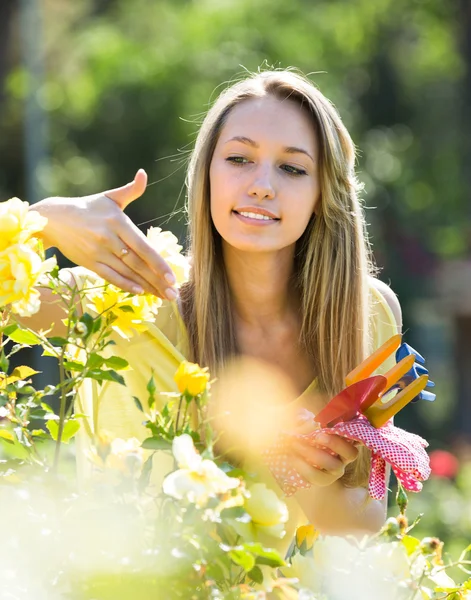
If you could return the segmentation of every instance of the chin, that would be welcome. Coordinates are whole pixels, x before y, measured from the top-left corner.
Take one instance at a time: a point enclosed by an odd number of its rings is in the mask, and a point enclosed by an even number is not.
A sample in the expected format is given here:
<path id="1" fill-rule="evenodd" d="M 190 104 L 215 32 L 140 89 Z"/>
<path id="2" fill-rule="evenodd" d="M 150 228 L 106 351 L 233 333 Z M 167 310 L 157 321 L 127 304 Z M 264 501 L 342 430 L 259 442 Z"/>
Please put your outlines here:
<path id="1" fill-rule="evenodd" d="M 224 244 L 236 251 L 250 253 L 259 253 L 278 252 L 292 245 L 294 242 L 284 243 L 279 241 L 264 239 L 266 240 L 258 239 L 260 240 L 235 238 L 231 236 L 227 238 L 223 238 Z"/>

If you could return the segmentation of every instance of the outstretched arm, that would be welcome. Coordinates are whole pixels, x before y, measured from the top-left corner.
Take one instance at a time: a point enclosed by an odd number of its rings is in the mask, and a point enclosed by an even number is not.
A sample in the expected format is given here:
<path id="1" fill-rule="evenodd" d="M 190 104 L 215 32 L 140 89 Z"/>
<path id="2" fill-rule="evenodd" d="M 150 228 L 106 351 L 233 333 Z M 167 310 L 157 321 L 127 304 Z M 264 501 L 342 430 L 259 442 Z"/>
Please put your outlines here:
<path id="1" fill-rule="evenodd" d="M 146 237 L 123 212 L 126 206 L 144 193 L 147 183 L 147 174 L 139 169 L 133 181 L 121 187 L 90 196 L 74 198 L 55 197 L 46 199 L 31 206 L 30 211 L 36 211 L 49 220 L 40 235 L 46 248 L 56 247 L 73 262 L 90 270 L 109 282 L 130 293 L 150 293 L 162 298 L 175 299 L 176 293 L 173 285 L 175 277 L 169 266 L 149 243 Z M 65 331 L 63 301 L 45 287 L 41 292 L 41 307 L 38 313 L 23 320 L 26 326 L 36 330 L 49 328 L 54 323 L 51 335 L 63 335 Z M 69 287 L 74 287 L 73 269 L 61 271 L 61 278 Z"/>

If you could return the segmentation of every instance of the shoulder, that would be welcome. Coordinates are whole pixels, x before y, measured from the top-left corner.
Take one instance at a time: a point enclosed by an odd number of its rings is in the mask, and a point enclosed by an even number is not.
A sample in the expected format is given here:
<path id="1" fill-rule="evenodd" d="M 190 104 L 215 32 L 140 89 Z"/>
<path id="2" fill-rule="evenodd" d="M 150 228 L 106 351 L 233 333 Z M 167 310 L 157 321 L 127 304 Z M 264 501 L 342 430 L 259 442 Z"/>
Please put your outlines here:
<path id="1" fill-rule="evenodd" d="M 369 277 L 369 281 L 370 289 L 374 290 L 376 293 L 381 295 L 389 307 L 395 319 L 399 333 L 402 329 L 402 310 L 397 296 L 391 288 L 390 286 L 376 278 L 372 277 Z"/>

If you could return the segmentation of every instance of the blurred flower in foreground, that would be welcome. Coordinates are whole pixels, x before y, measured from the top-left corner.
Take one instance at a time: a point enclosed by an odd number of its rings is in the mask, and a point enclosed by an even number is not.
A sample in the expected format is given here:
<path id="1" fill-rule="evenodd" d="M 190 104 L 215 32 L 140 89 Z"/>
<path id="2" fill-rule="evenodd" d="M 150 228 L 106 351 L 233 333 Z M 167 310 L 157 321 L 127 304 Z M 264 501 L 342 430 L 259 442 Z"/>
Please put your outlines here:
<path id="1" fill-rule="evenodd" d="M 285 529 L 284 524 L 288 521 L 289 515 L 288 509 L 285 503 L 281 501 L 275 492 L 262 483 L 256 483 L 248 488 L 248 497 L 245 499 L 243 507 L 250 517 L 250 522 L 245 522 L 242 520 L 236 520 L 232 523 L 234 528 L 245 540 L 258 541 L 261 536 L 268 536 L 276 538 L 282 538 L 285 534 Z"/>
<path id="2" fill-rule="evenodd" d="M 0 252 L 6 249 L 10 246 L 18 244 L 24 244 L 30 240 L 31 236 L 43 229 L 47 223 L 47 219 L 41 216 L 35 211 L 28 211 L 29 203 L 16 198 L 11 198 L 10 200 L 0 203 Z"/>
<path id="3" fill-rule="evenodd" d="M 226 493 L 239 487 L 240 479 L 228 477 L 213 461 L 202 458 L 195 448 L 191 436 L 184 434 L 173 439 L 173 453 L 179 467 L 177 471 L 170 473 L 163 482 L 163 489 L 164 493 L 177 499 L 185 499 L 201 508 L 205 506 L 210 498 Z"/>
<path id="4" fill-rule="evenodd" d="M 147 322 L 153 322 L 155 319 L 155 314 L 162 303 L 161 299 L 149 294 L 135 295 L 129 294 L 110 284 L 103 283 L 103 287 L 95 288 L 87 294 L 89 303 L 88 307 L 96 313 L 105 315 L 109 314 L 113 316 L 112 329 L 125 339 L 131 337 L 136 333 L 140 333 L 146 331 L 147 327 Z"/>
<path id="5" fill-rule="evenodd" d="M 39 283 L 41 277 L 56 266 L 56 258 L 51 258 L 43 261 L 40 256 L 25 244 L 15 244 L 0 252 L 0 307 L 11 304 L 12 312 L 24 317 L 30 316 L 38 311 L 40 306 L 40 292 L 35 288 Z"/>
<path id="6" fill-rule="evenodd" d="M 451 453 L 444 450 L 435 450 L 429 453 L 432 475 L 433 476 L 442 478 L 453 479 L 457 474 L 459 470 L 459 460 Z"/>
<path id="7" fill-rule="evenodd" d="M 158 227 L 150 227 L 147 232 L 147 238 L 150 244 L 169 265 L 176 277 L 176 285 L 179 286 L 189 280 L 190 264 L 187 258 L 181 254 L 182 246 L 178 244 L 178 240 L 175 235 L 168 231 L 163 231 Z"/>
<path id="8" fill-rule="evenodd" d="M 100 470 L 113 472 L 120 475 L 136 477 L 140 474 L 144 459 L 144 451 L 141 446 L 141 442 L 135 438 L 130 438 L 126 440 L 119 438 L 113 438 L 108 432 L 103 431 L 98 437 L 93 448 L 90 452 L 89 457 L 94 465 L 100 468 Z"/>
<path id="9" fill-rule="evenodd" d="M 410 580 L 411 574 L 406 548 L 398 542 L 378 544 L 364 548 L 359 547 L 356 542 L 334 536 L 326 536 L 315 541 L 311 550 L 304 555 L 296 553 L 291 559 L 291 566 L 282 568 L 283 575 L 298 578 L 301 586 L 318 593 L 323 592 L 330 598 L 347 598 L 352 599 L 368 598 L 397 599 L 397 584 Z M 421 568 L 424 562 L 420 561 Z"/>
<path id="10" fill-rule="evenodd" d="M 181 394 L 187 393 L 192 396 L 196 396 L 204 392 L 207 386 L 210 376 L 208 372 L 208 368 L 202 368 L 197 364 L 186 361 L 183 361 L 180 365 L 174 377 L 176 383 Z"/>

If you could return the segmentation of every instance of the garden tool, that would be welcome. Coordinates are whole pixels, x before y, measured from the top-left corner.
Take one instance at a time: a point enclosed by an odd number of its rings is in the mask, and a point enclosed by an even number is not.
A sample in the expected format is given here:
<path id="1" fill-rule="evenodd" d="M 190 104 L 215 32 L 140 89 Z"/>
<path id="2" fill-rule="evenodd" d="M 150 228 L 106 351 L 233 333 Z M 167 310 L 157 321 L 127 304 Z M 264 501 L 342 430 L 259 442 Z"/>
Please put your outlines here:
<path id="1" fill-rule="evenodd" d="M 430 476 L 429 460 L 425 448 L 429 445 L 421 437 L 396 427 L 391 423 L 391 418 L 414 399 L 420 397 L 427 385 L 435 385 L 428 381 L 428 372 L 423 365 L 425 361 L 422 356 L 406 344 L 401 344 L 401 336 L 396 334 L 346 376 L 347 387 L 338 394 L 316 415 L 312 415 L 312 423 L 321 427 L 308 434 L 298 434 L 282 433 L 275 444 L 264 452 L 265 460 L 280 485 L 287 495 L 293 494 L 297 489 L 311 487 L 290 464 L 290 444 L 296 439 L 318 447 L 316 439 L 320 432 L 338 435 L 362 443 L 372 451 L 369 485 L 369 493 L 373 498 L 381 499 L 386 492 L 386 463 L 390 464 L 394 472 L 405 488 L 410 491 L 419 491 L 424 480 Z M 383 375 L 370 376 L 396 349 L 396 365 Z M 436 395 L 426 392 L 422 399 L 433 400 Z M 401 390 L 390 399 L 385 399 L 396 390 Z"/>

